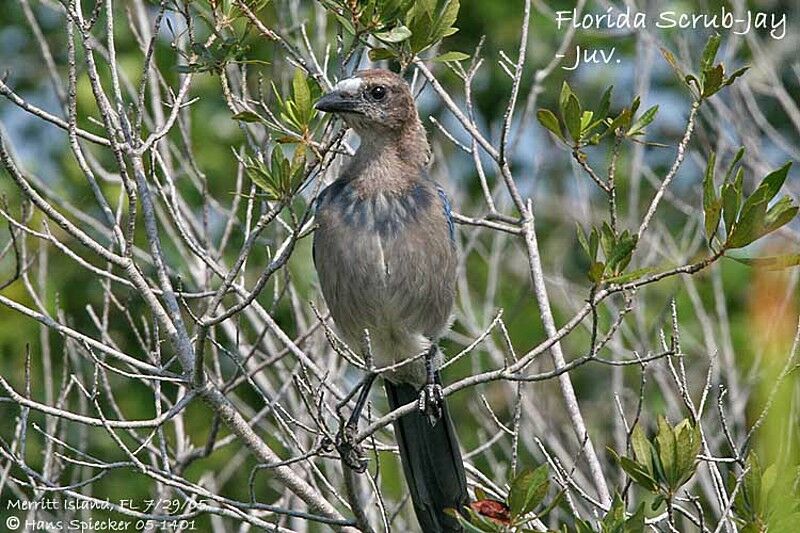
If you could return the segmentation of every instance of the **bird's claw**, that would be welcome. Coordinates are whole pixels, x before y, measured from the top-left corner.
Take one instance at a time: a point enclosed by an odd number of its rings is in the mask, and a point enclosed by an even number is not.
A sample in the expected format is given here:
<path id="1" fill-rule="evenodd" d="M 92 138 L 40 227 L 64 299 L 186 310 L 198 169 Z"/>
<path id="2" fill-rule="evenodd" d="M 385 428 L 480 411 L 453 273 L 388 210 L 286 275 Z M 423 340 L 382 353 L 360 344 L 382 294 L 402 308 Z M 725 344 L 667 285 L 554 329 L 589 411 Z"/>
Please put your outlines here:
<path id="1" fill-rule="evenodd" d="M 336 444 L 336 448 L 339 453 L 342 460 L 347 467 L 360 474 L 367 470 L 368 462 L 367 458 L 363 451 L 362 447 L 356 442 L 357 427 L 349 424 L 345 424 L 337 435 Z"/>
<path id="2" fill-rule="evenodd" d="M 431 383 L 424 386 L 421 390 L 419 395 L 418 406 L 419 410 L 427 415 L 432 426 L 442 417 L 442 407 L 444 400 L 443 390 L 440 384 L 435 383 Z"/>

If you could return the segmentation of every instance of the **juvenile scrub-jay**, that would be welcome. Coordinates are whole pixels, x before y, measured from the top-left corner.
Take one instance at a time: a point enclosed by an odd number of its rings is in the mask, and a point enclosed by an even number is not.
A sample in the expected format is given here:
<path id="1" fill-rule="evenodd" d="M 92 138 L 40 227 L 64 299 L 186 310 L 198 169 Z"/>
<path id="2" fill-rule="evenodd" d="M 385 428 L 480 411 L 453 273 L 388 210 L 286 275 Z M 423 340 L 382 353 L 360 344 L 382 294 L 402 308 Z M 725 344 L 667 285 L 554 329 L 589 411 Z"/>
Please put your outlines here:
<path id="1" fill-rule="evenodd" d="M 453 219 L 446 194 L 426 173 L 430 150 L 410 89 L 401 77 L 383 69 L 366 70 L 340 82 L 315 104 L 318 110 L 339 114 L 362 140 L 353 158 L 344 167 L 339 178 L 322 192 L 317 201 L 313 256 L 325 299 L 342 338 L 352 347 L 362 347 L 365 329 L 369 332 L 371 349 L 376 369 L 410 359 L 415 360 L 383 373 L 390 408 L 418 401 L 419 409 L 396 420 L 394 426 L 405 476 L 418 520 L 424 533 L 462 531 L 456 519 L 443 511 L 448 508 L 461 509 L 468 499 L 463 461 L 452 423 L 442 397 L 438 369 L 442 361 L 436 342 L 449 324 L 454 299 L 456 259 Z M 350 424 L 357 423 L 358 412 L 365 402 L 373 379 L 366 378 Z"/>

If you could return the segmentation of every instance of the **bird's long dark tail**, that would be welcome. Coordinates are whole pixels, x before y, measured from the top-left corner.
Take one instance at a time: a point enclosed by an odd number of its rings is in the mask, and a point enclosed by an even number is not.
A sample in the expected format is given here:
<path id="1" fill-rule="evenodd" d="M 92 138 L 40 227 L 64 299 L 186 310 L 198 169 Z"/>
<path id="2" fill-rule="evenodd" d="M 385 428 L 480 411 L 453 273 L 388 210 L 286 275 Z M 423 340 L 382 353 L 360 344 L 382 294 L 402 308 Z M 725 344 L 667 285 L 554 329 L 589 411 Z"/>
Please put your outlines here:
<path id="1" fill-rule="evenodd" d="M 432 426 L 426 414 L 416 410 L 396 420 L 394 426 L 403 468 L 414 508 L 423 533 L 456 532 L 462 531 L 457 519 L 443 512 L 448 508 L 459 510 L 468 502 L 467 487 L 464 466 L 456 435 L 446 405 L 442 404 L 442 417 Z M 418 400 L 419 392 L 414 386 L 407 384 L 396 384 L 384 379 L 389 405 L 393 409 Z M 438 371 L 435 380 L 439 382 Z"/>

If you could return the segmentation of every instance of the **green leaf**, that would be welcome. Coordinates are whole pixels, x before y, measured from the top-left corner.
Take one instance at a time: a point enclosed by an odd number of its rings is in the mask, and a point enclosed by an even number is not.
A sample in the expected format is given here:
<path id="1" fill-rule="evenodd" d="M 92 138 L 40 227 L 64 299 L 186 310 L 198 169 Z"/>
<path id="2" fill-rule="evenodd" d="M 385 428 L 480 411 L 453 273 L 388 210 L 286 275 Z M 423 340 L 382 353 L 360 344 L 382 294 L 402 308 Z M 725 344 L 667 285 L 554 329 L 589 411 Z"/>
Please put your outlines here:
<path id="1" fill-rule="evenodd" d="M 377 47 L 369 50 L 368 55 L 371 61 L 377 61 L 396 58 L 397 54 L 394 50 L 382 47 Z"/>
<path id="2" fill-rule="evenodd" d="M 432 17 L 437 4 L 437 0 L 418 0 L 414 3 L 421 7 L 421 12 Z"/>
<path id="3" fill-rule="evenodd" d="M 285 199 L 290 197 L 294 194 L 299 183 L 298 177 L 302 177 L 305 163 L 304 157 L 305 149 L 304 145 L 298 145 L 295 152 L 293 165 L 284 155 L 281 146 L 277 144 L 272 151 L 269 165 L 265 164 L 261 159 L 250 156 L 245 164 L 245 168 L 248 176 L 263 192 L 269 199 Z"/>
<path id="4" fill-rule="evenodd" d="M 407 22 L 406 25 L 410 30 L 412 34 L 409 40 L 409 45 L 414 53 L 420 52 L 432 44 L 430 37 L 433 26 L 433 14 L 425 6 L 427 2 L 416 2 L 415 7 L 416 13 L 411 24 Z"/>
<path id="5" fill-rule="evenodd" d="M 293 99 L 297 108 L 303 126 L 307 125 L 313 110 L 311 104 L 311 97 L 305 73 L 298 67 L 295 71 L 292 84 L 293 88 Z"/>
<path id="6" fill-rule="evenodd" d="M 334 10 L 329 10 L 329 12 L 332 12 L 335 17 L 350 35 L 355 35 L 356 33 L 355 27 L 353 26 L 352 21 L 342 15 L 338 13 Z"/>
<path id="7" fill-rule="evenodd" d="M 658 485 L 651 475 L 642 466 L 626 457 L 623 456 L 619 458 L 620 465 L 625 472 L 635 482 L 647 490 L 655 493 L 658 489 Z"/>
<path id="8" fill-rule="evenodd" d="M 644 112 L 629 129 L 626 135 L 633 136 L 643 134 L 645 127 L 653 121 L 658 111 L 659 106 L 655 105 Z"/>
<path id="9" fill-rule="evenodd" d="M 293 178 L 296 178 L 298 174 L 302 174 L 305 169 L 306 157 L 306 146 L 303 144 L 298 144 L 295 149 L 291 163 L 291 173 Z"/>
<path id="10" fill-rule="evenodd" d="M 417 19 L 422 14 L 424 10 L 423 6 L 423 2 L 413 2 L 404 17 L 405 25 L 411 27 L 415 19 Z"/>
<path id="11" fill-rule="evenodd" d="M 744 169 L 740 167 L 737 172 L 735 177 L 733 181 L 735 189 L 736 189 L 740 197 L 740 201 L 743 194 L 743 185 Z"/>
<path id="12" fill-rule="evenodd" d="M 613 132 L 619 128 L 625 129 L 630 122 L 632 117 L 630 109 L 625 108 L 612 120 L 608 123 L 607 132 Z"/>
<path id="13" fill-rule="evenodd" d="M 796 212 L 787 200 L 780 200 L 769 212 L 769 217 L 767 217 L 767 203 L 778 194 L 786 178 L 792 162 L 788 163 L 767 175 L 752 194 L 745 201 L 740 215 L 726 244 L 727 248 L 739 248 L 747 245 L 764 235 L 787 223 L 795 216 Z"/>
<path id="14" fill-rule="evenodd" d="M 650 507 L 652 511 L 656 512 L 658 509 L 663 503 L 665 499 L 663 495 L 659 494 L 653 500 Z"/>
<path id="15" fill-rule="evenodd" d="M 702 97 L 707 98 L 718 92 L 722 85 L 724 72 L 722 64 L 719 64 L 714 67 L 703 71 Z"/>
<path id="16" fill-rule="evenodd" d="M 720 34 L 715 34 L 710 36 L 704 48 L 701 61 L 701 71 L 704 71 L 711 67 L 718 51 L 720 43 Z"/>
<path id="17" fill-rule="evenodd" d="M 581 136 L 581 119 L 582 113 L 580 104 L 577 98 L 574 94 L 570 94 L 567 100 L 565 110 L 564 121 L 568 132 L 575 143 L 579 143 Z"/>
<path id="18" fill-rule="evenodd" d="M 639 108 L 641 103 L 641 99 L 639 95 L 636 95 L 630 107 L 631 117 L 635 116 L 635 115 Z"/>
<path id="19" fill-rule="evenodd" d="M 703 182 L 703 203 L 705 223 L 705 230 L 707 239 L 710 244 L 717 231 L 720 219 L 722 203 L 721 200 L 717 198 L 714 181 L 714 172 L 716 159 L 716 155 L 713 151 L 708 159 Z"/>
<path id="20" fill-rule="evenodd" d="M 602 95 L 600 103 L 596 115 L 598 120 L 602 120 L 606 117 L 610 108 L 611 97 L 613 86 L 609 86 Z"/>
<path id="21" fill-rule="evenodd" d="M 769 270 L 779 270 L 794 267 L 800 265 L 800 254 L 790 254 L 786 255 L 750 258 L 744 257 L 726 256 L 733 260 L 751 267 L 762 268 Z"/>
<path id="22" fill-rule="evenodd" d="M 364 26 L 371 26 L 373 22 L 373 17 L 376 13 L 376 4 L 375 0 L 368 0 L 368 1 L 359 3 L 351 2 L 345 4 L 350 8 L 351 13 L 353 12 L 355 7 L 362 7 L 362 9 L 356 11 L 355 16 L 358 16 L 358 22 Z"/>
<path id="23" fill-rule="evenodd" d="M 562 117 L 566 115 L 566 108 L 570 95 L 574 94 L 571 89 L 571 88 L 565 80 L 562 84 L 561 91 L 559 97 L 559 107 Z"/>
<path id="24" fill-rule="evenodd" d="M 410 38 L 412 34 L 411 30 L 403 25 L 399 25 L 386 32 L 381 32 L 374 34 L 378 40 L 389 43 L 400 43 Z"/>
<path id="25" fill-rule="evenodd" d="M 723 82 L 723 86 L 729 86 L 735 82 L 735 80 L 745 74 L 748 69 L 749 71 L 749 65 L 744 67 L 740 68 L 735 71 Z"/>
<path id="26" fill-rule="evenodd" d="M 704 219 L 706 235 L 709 245 L 710 245 L 718 229 L 722 211 L 722 203 L 721 199 L 716 199 L 710 206 L 705 209 L 704 215 Z"/>
<path id="27" fill-rule="evenodd" d="M 789 196 L 784 196 L 769 209 L 765 215 L 764 228 L 764 235 L 772 232 L 790 222 L 796 215 L 798 211 L 798 207 L 793 205 L 792 200 Z"/>
<path id="28" fill-rule="evenodd" d="M 742 198 L 743 169 L 739 167 L 733 180 L 731 178 L 737 165 L 742 158 L 745 150 L 742 146 L 736 153 L 730 164 L 723 180 L 723 185 L 721 191 L 721 199 L 726 232 L 730 233 L 737 218 Z"/>
<path id="29" fill-rule="evenodd" d="M 270 63 L 266 61 L 254 59 L 243 59 L 236 62 L 239 64 L 258 65 L 266 66 L 271 64 Z"/>
<path id="30" fill-rule="evenodd" d="M 763 471 L 756 455 L 751 451 L 747 458 L 746 463 L 748 469 L 745 473 L 739 490 L 734 499 L 733 509 L 736 516 L 745 521 L 751 521 L 759 516 L 762 506 L 762 496 L 763 492 L 761 483 Z M 732 488 L 736 483 L 736 477 L 732 471 L 729 480 L 729 484 Z"/>
<path id="31" fill-rule="evenodd" d="M 734 227 L 725 244 L 725 248 L 730 249 L 740 248 L 746 246 L 754 241 L 760 236 L 759 231 L 763 224 L 766 213 L 767 205 L 767 200 L 763 198 L 764 194 L 757 191 L 753 196 L 758 194 L 758 198 L 751 202 L 752 196 L 746 202 L 741 214 Z"/>
<path id="32" fill-rule="evenodd" d="M 777 195 L 786 179 L 788 172 L 792 165 L 791 160 L 778 169 L 768 174 L 759 185 L 758 189 L 764 187 L 766 191 L 766 200 L 770 201 Z"/>
<path id="33" fill-rule="evenodd" d="M 608 223 L 604 221 L 601 227 L 600 236 L 600 242 L 603 253 L 606 259 L 608 260 L 616 243 L 616 238 L 611 228 Z"/>
<path id="34" fill-rule="evenodd" d="M 652 446 L 650 442 L 647 438 L 641 425 L 637 424 L 634 428 L 631 435 L 631 445 L 636 461 L 646 468 L 648 472 L 653 473 L 650 465 L 652 454 Z"/>
<path id="35" fill-rule="evenodd" d="M 732 161 L 729 166 L 728 170 L 722 183 L 728 183 L 733 172 L 736 166 L 742 158 L 746 149 L 742 146 L 736 153 Z"/>
<path id="36" fill-rule="evenodd" d="M 665 48 L 660 47 L 660 51 L 663 57 L 667 62 L 681 81 L 685 80 L 685 74 L 683 71 L 678 65 L 677 61 L 673 53 Z"/>
<path id="37" fill-rule="evenodd" d="M 641 503 L 633 514 L 625 521 L 623 533 L 644 533 L 645 529 L 645 522 L 644 503 Z"/>
<path id="38" fill-rule="evenodd" d="M 457 51 L 449 51 L 435 57 L 432 61 L 439 62 L 454 62 L 463 61 L 469 59 L 471 56 L 465 53 Z"/>
<path id="39" fill-rule="evenodd" d="M 739 531 L 739 533 L 764 533 L 763 527 L 758 524 L 750 522 L 744 525 Z"/>
<path id="40" fill-rule="evenodd" d="M 611 507 L 601 521 L 601 531 L 606 532 L 615 532 L 620 531 L 625 521 L 625 510 L 624 503 L 617 492 L 612 500 Z"/>
<path id="41" fill-rule="evenodd" d="M 270 163 L 270 169 L 273 176 L 279 176 L 282 169 L 282 164 L 285 159 L 283 152 L 280 146 L 275 146 L 272 150 L 271 154 Z"/>
<path id="42" fill-rule="evenodd" d="M 644 526 L 644 505 L 640 504 L 635 512 L 630 517 L 626 519 L 625 505 L 619 494 L 615 494 L 610 508 L 600 523 L 600 531 L 603 533 L 642 533 Z"/>
<path id="43" fill-rule="evenodd" d="M 574 525 L 575 529 L 575 533 L 596 533 L 590 522 L 576 518 Z M 569 530 L 566 525 L 562 525 L 562 527 L 558 532 L 569 533 Z"/>
<path id="44" fill-rule="evenodd" d="M 676 461 L 675 468 L 677 477 L 676 482 L 677 488 L 687 482 L 695 472 L 696 458 L 700 450 L 701 444 L 701 439 L 699 427 L 693 426 L 688 419 L 685 419 L 675 427 L 674 431 L 676 443 Z"/>
<path id="45" fill-rule="evenodd" d="M 580 127 L 582 133 L 588 128 L 591 123 L 594 113 L 589 110 L 584 110 L 581 116 Z"/>
<path id="46" fill-rule="evenodd" d="M 438 41 L 448 35 L 448 32 L 456 21 L 460 7 L 460 3 L 459 0 L 449 0 L 445 5 L 442 10 L 438 23 L 434 28 L 431 36 L 434 41 Z"/>
<path id="47" fill-rule="evenodd" d="M 653 272 L 654 268 L 646 267 L 631 271 L 627 273 L 615 276 L 607 277 L 603 278 L 603 281 L 607 283 L 624 284 L 638 279 Z"/>
<path id="48" fill-rule="evenodd" d="M 560 124 L 556 116 L 548 109 L 541 108 L 537 112 L 537 118 L 541 125 L 554 134 L 563 141 L 564 139 Z"/>
<path id="49" fill-rule="evenodd" d="M 231 119 L 249 123 L 254 123 L 261 122 L 261 117 L 257 114 L 251 111 L 242 111 L 232 116 Z"/>
<path id="50" fill-rule="evenodd" d="M 458 32 L 460 28 L 455 27 L 451 27 L 446 30 L 445 31 L 442 37 L 443 38 L 449 37 L 450 36 Z"/>
<path id="51" fill-rule="evenodd" d="M 542 465 L 535 469 L 522 471 L 512 482 L 508 498 L 508 502 L 512 518 L 517 518 L 529 513 L 542 502 L 549 488 L 548 470 L 547 465 Z"/>
<path id="52" fill-rule="evenodd" d="M 658 430 L 654 442 L 657 454 L 657 458 L 660 463 L 664 475 L 664 479 L 670 487 L 674 488 L 679 476 L 676 469 L 677 463 L 677 442 L 672 428 L 663 416 L 658 416 Z"/>
<path id="53" fill-rule="evenodd" d="M 605 263 L 596 261 L 594 261 L 590 267 L 588 274 L 589 280 L 595 283 L 598 283 L 602 281 L 605 268 Z"/>
<path id="54" fill-rule="evenodd" d="M 262 174 L 255 172 L 248 172 L 248 175 L 255 185 L 261 189 L 266 192 L 271 192 L 272 190 L 269 184 L 264 178 Z"/>
<path id="55" fill-rule="evenodd" d="M 723 215 L 726 232 L 730 233 L 731 230 L 738 214 L 739 202 L 739 196 L 732 183 L 727 183 L 722 187 L 721 196 Z"/>
<path id="56" fill-rule="evenodd" d="M 743 186 L 744 170 L 740 167 L 737 171 L 734 179 L 729 185 L 732 187 L 731 192 L 728 192 L 729 197 L 727 200 L 729 207 L 725 210 L 726 218 L 726 230 L 729 235 L 738 216 L 742 204 L 743 194 Z M 725 198 L 723 198 L 723 202 L 726 202 Z"/>
<path id="57" fill-rule="evenodd" d="M 280 196 L 278 191 L 278 187 L 272 175 L 268 166 L 264 162 L 257 158 L 253 157 L 248 157 L 245 166 L 246 173 L 253 183 L 270 199 L 276 199 Z"/>
<path id="58" fill-rule="evenodd" d="M 591 253 L 589 243 L 587 239 L 586 235 L 581 225 L 576 222 L 576 231 L 578 240 L 581 246 L 584 250 L 587 255 L 592 261 L 594 258 Z"/>
<path id="59" fill-rule="evenodd" d="M 629 262 L 633 252 L 636 246 L 637 240 L 636 236 L 629 235 L 626 230 L 615 243 L 610 254 L 607 258 L 607 264 L 614 274 L 619 274 Z"/>
<path id="60" fill-rule="evenodd" d="M 582 135 L 585 137 L 598 126 L 605 123 L 607 118 L 610 107 L 611 94 L 614 86 L 609 86 L 604 92 L 602 96 L 596 112 L 593 112 L 590 121 L 587 125 L 582 125 Z M 606 131 L 601 134 L 595 133 L 589 141 L 589 144 L 597 144 L 602 136 L 609 132 Z M 586 115 L 587 111 L 583 113 Z"/>
<path id="61" fill-rule="evenodd" d="M 769 502 L 772 498 L 772 492 L 776 485 L 777 477 L 777 468 L 776 464 L 771 464 L 762 471 L 760 483 L 761 483 L 760 498 L 761 502 Z"/>
<path id="62" fill-rule="evenodd" d="M 599 243 L 599 237 L 597 229 L 593 227 L 590 233 L 589 237 L 589 241 L 590 255 L 592 259 L 596 259 L 597 255 Z"/>

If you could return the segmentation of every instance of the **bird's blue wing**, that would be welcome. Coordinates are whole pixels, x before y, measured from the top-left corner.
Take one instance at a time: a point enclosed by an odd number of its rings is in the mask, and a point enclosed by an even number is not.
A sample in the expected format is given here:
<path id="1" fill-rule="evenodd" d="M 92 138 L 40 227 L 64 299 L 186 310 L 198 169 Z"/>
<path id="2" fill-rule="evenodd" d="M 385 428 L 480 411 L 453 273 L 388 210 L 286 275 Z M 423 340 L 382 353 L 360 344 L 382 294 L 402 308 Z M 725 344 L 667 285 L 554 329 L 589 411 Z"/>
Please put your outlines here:
<path id="1" fill-rule="evenodd" d="M 455 231 L 454 220 L 452 214 L 452 210 L 451 205 L 446 193 L 441 187 L 437 185 L 437 192 L 439 197 L 441 201 L 444 212 L 448 225 L 449 236 L 452 243 L 455 243 Z"/>
<path id="2" fill-rule="evenodd" d="M 330 184 L 318 194 L 315 200 L 314 210 L 315 220 L 319 215 L 321 206 L 330 191 Z M 316 231 L 314 237 L 312 240 L 312 260 L 316 269 L 317 266 L 316 259 L 316 247 L 317 244 Z"/>

